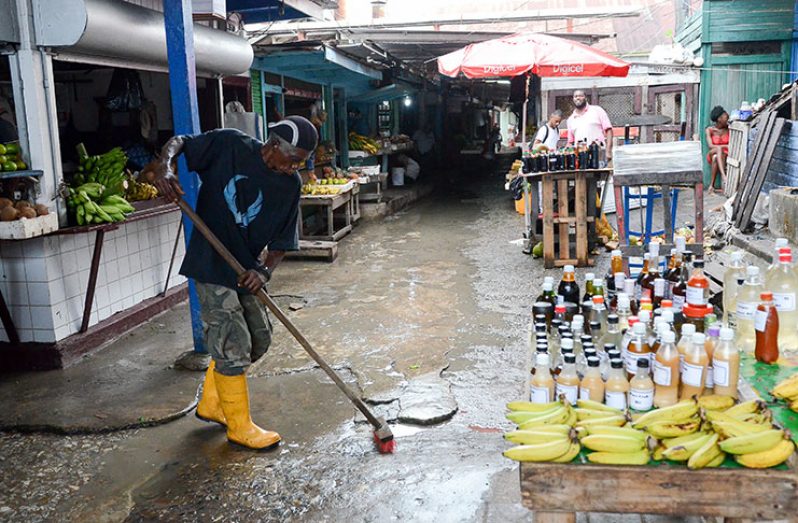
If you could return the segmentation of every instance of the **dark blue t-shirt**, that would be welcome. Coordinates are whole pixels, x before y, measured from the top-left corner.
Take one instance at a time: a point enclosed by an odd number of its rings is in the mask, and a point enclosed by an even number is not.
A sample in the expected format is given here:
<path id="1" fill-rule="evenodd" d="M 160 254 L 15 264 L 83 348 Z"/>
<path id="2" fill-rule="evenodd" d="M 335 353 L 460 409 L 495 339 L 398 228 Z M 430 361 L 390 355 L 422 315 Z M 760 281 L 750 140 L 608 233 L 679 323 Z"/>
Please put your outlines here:
<path id="1" fill-rule="evenodd" d="M 221 129 L 186 138 L 183 152 L 189 169 L 198 173 L 201 183 L 195 210 L 211 230 L 247 270 L 259 267 L 258 258 L 265 247 L 273 251 L 289 251 L 298 249 L 297 222 L 301 183 L 298 173 L 287 175 L 268 169 L 260 153 L 263 143 L 237 130 L 231 129 Z M 180 273 L 201 282 L 237 289 L 235 273 L 215 251 L 200 233 L 192 233 Z"/>

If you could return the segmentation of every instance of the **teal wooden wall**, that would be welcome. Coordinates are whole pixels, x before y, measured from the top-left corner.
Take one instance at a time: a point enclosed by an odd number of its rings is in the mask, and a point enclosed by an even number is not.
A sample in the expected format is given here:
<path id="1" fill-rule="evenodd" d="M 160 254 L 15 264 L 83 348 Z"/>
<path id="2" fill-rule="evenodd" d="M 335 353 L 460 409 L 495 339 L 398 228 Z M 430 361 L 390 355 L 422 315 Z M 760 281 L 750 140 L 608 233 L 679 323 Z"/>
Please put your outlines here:
<path id="1" fill-rule="evenodd" d="M 731 42 L 773 40 L 788 40 L 792 38 L 792 29 L 795 5 L 794 0 L 705 0 L 703 4 L 704 22 L 702 41 L 706 43 L 717 42 Z"/>

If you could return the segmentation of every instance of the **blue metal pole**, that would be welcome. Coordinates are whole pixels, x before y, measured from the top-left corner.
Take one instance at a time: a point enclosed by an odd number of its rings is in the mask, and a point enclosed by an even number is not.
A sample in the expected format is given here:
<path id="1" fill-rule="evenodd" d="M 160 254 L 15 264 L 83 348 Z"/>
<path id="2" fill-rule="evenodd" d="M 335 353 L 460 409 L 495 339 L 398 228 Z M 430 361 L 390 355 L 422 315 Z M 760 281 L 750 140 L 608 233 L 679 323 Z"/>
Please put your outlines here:
<path id="1" fill-rule="evenodd" d="M 192 4 L 183 0 L 163 0 L 173 121 L 175 135 L 195 135 L 201 132 L 199 121 L 196 87 L 196 77 L 193 30 Z M 207 352 L 205 348 L 199 302 L 193 280 L 189 280 L 189 299 L 195 352 L 202 353 Z M 181 155 L 178 160 L 178 173 L 180 182 L 185 192 L 185 199 L 193 208 L 196 204 L 198 185 L 197 176 L 188 170 L 185 160 Z M 184 217 L 185 242 L 187 246 L 193 229 L 192 223 Z"/>

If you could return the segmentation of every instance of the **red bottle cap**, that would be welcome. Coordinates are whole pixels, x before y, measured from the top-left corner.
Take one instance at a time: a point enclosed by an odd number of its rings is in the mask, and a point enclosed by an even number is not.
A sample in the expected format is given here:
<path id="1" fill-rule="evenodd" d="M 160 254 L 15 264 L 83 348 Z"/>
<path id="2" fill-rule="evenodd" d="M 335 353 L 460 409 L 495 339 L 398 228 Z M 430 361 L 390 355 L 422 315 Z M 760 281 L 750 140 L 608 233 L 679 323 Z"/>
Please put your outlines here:
<path id="1" fill-rule="evenodd" d="M 697 306 L 686 303 L 682 309 L 683 315 L 688 317 L 695 318 L 703 318 L 707 315 L 712 312 L 712 307 L 703 305 Z"/>
<path id="2" fill-rule="evenodd" d="M 555 308 L 555 313 L 563 313 L 563 315 L 566 311 L 566 307 L 563 305 L 556 305 Z"/>
<path id="3" fill-rule="evenodd" d="M 662 300 L 661 303 L 661 308 L 665 309 L 674 307 L 673 306 L 673 302 L 670 300 Z"/>
<path id="4" fill-rule="evenodd" d="M 630 328 L 636 323 L 640 321 L 639 320 L 637 316 L 630 316 L 627 321 L 628 324 Z"/>
<path id="5" fill-rule="evenodd" d="M 773 293 L 769 291 L 767 291 L 761 293 L 760 298 L 763 301 L 772 301 L 773 299 Z"/>
<path id="6" fill-rule="evenodd" d="M 593 296 L 592 299 L 593 303 L 603 303 L 604 301 L 604 300 L 603 296 Z"/>

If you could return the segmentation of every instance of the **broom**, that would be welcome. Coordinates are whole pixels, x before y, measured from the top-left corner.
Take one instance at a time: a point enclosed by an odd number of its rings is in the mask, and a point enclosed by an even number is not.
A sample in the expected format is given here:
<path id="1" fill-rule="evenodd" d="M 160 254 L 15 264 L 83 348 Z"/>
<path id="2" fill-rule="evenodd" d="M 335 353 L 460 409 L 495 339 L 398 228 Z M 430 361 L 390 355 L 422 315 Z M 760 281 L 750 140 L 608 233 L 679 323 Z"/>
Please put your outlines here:
<path id="1" fill-rule="evenodd" d="M 374 428 L 374 439 L 378 451 L 383 454 L 395 452 L 395 442 L 393 434 L 384 418 L 379 418 L 374 415 L 360 398 L 347 386 L 333 369 L 325 362 L 295 325 L 288 318 L 268 294 L 264 288 L 260 288 L 256 295 L 259 300 L 288 330 L 317 364 L 323 369 L 328 376 L 349 399 L 353 404 L 366 418 Z M 235 272 L 239 276 L 245 272 L 244 268 L 218 239 L 204 222 L 181 197 L 175 201 L 182 211 L 193 223 L 196 228 L 216 251 L 230 266 Z"/>

